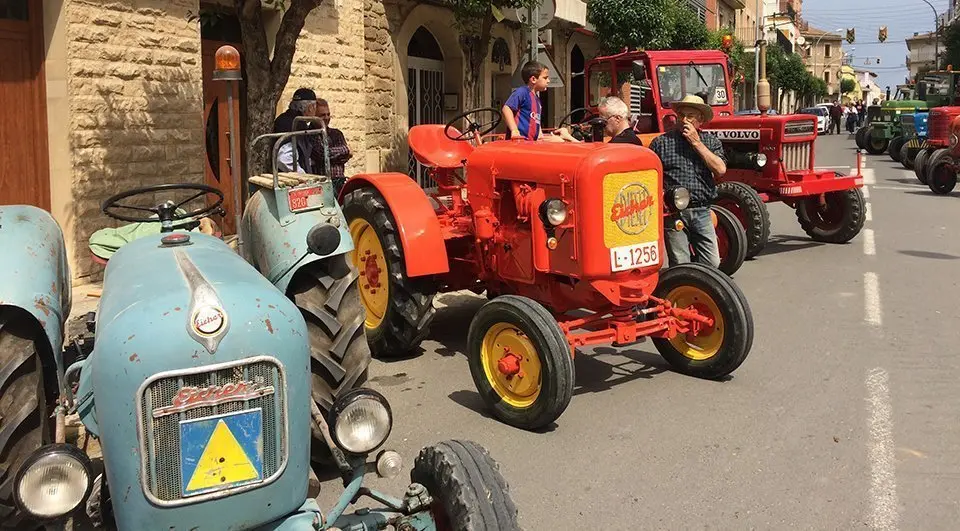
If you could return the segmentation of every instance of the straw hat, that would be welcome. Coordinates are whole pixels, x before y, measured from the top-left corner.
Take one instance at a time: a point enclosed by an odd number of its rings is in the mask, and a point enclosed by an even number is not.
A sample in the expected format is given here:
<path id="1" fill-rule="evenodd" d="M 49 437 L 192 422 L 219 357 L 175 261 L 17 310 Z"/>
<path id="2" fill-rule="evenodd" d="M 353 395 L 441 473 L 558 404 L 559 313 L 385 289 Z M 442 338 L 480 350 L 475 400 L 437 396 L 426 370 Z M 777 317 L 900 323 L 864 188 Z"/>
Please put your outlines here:
<path id="1" fill-rule="evenodd" d="M 712 120 L 713 118 L 713 112 L 711 107 L 705 103 L 701 97 L 691 94 L 687 94 L 682 100 L 673 102 L 671 103 L 671 107 L 679 114 L 680 110 L 685 107 L 695 110 L 701 113 L 704 124 Z"/>

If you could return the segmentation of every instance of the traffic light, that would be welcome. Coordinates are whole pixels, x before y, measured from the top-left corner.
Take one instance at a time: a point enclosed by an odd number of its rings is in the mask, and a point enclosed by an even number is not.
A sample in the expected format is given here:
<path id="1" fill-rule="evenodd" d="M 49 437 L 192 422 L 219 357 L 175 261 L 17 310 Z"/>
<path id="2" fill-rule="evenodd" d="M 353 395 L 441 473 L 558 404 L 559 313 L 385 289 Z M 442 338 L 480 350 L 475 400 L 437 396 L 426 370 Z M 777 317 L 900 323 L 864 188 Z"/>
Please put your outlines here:
<path id="1" fill-rule="evenodd" d="M 881 62 L 881 59 L 882 58 L 878 57 L 876 59 L 876 63 L 878 66 Z"/>
<path id="2" fill-rule="evenodd" d="M 881 43 L 885 41 L 887 38 L 888 34 L 888 30 L 886 26 L 881 26 L 879 29 L 878 39 Z"/>
<path id="3" fill-rule="evenodd" d="M 850 44 L 854 43 L 855 39 L 855 28 L 850 28 L 846 30 L 846 39 Z"/>

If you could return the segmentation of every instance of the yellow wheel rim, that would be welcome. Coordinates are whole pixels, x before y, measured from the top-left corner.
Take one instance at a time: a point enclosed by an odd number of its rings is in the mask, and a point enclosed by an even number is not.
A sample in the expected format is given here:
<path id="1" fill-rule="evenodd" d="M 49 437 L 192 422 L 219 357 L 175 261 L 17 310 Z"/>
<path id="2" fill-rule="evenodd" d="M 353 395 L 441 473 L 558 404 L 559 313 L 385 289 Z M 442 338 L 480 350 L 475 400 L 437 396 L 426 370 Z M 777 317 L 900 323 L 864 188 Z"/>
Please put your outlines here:
<path id="1" fill-rule="evenodd" d="M 714 320 L 713 328 L 706 328 L 701 323 L 698 335 L 680 334 L 669 340 L 673 347 L 681 354 L 693 360 L 706 360 L 716 355 L 723 344 L 725 328 L 723 318 L 719 308 L 711 296 L 702 290 L 692 286 L 681 286 L 671 290 L 666 297 L 675 307 L 696 309 Z"/>
<path id="2" fill-rule="evenodd" d="M 539 397 L 541 386 L 541 361 L 535 347 L 528 337 L 514 325 L 506 323 L 497 323 L 489 329 L 484 336 L 481 348 L 481 362 L 488 382 L 505 403 L 520 409 L 531 407 Z"/>
<path id="3" fill-rule="evenodd" d="M 373 227 L 364 218 L 358 218 L 350 222 L 349 230 L 356 249 L 352 253 L 351 260 L 360 273 L 358 282 L 361 300 L 366 311 L 365 326 L 369 329 L 377 328 L 382 322 L 386 313 L 389 299 L 389 289 L 388 270 L 382 245 Z"/>

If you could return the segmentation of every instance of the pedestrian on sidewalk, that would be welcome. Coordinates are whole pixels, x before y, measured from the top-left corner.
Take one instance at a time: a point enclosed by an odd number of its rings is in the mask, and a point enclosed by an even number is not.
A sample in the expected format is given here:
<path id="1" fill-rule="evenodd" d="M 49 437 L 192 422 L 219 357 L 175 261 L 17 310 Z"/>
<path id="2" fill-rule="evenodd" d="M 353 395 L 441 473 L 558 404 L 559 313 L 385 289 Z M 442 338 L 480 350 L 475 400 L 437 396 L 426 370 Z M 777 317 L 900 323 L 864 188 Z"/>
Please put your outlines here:
<path id="1" fill-rule="evenodd" d="M 831 131 L 836 130 L 836 134 L 841 134 L 841 122 L 844 112 L 839 100 L 835 100 L 834 105 L 830 108 L 830 112 L 831 122 L 830 129 Z"/>

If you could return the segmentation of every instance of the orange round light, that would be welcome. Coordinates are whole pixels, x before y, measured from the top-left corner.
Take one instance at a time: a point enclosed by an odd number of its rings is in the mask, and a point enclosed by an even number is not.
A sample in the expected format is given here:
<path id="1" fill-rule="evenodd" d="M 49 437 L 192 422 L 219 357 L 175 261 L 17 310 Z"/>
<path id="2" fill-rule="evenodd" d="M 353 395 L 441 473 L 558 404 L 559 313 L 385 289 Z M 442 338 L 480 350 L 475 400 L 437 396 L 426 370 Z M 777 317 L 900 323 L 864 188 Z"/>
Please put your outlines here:
<path id="1" fill-rule="evenodd" d="M 558 246 L 558 240 L 554 237 L 550 237 L 547 241 L 547 245 L 548 249 L 553 250 L 555 250 Z"/>
<path id="2" fill-rule="evenodd" d="M 219 48 L 215 54 L 214 69 L 213 75 L 214 79 L 223 80 L 239 80 L 241 76 L 241 66 L 240 55 L 235 47 L 228 45 L 224 45 Z"/>
<path id="3" fill-rule="evenodd" d="M 730 35 L 724 35 L 722 38 L 722 44 L 723 48 L 728 49 L 732 47 L 733 43 L 733 37 Z"/>

